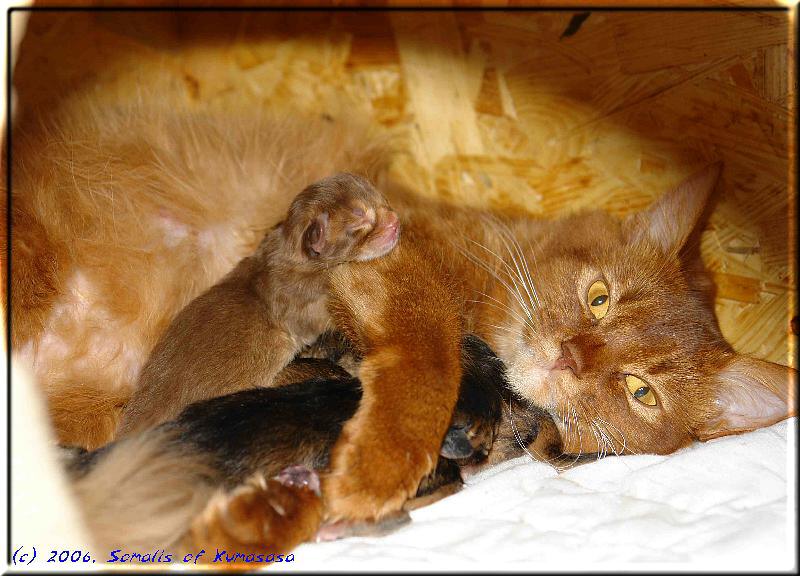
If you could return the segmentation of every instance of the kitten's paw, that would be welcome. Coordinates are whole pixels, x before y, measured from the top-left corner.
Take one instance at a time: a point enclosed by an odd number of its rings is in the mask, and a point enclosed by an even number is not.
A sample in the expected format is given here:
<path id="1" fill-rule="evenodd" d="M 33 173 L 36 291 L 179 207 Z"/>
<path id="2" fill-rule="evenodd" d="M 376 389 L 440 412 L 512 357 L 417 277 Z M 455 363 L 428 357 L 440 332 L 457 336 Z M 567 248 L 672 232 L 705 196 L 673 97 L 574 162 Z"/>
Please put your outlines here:
<path id="1" fill-rule="evenodd" d="M 425 450 L 418 443 L 400 441 L 397 437 L 388 439 L 341 437 L 332 454 L 330 472 L 323 477 L 322 488 L 325 500 L 326 514 L 329 520 L 374 520 L 382 518 L 401 509 L 406 500 L 414 496 L 421 479 L 433 469 L 438 455 L 436 449 Z"/>
<path id="2" fill-rule="evenodd" d="M 299 465 L 286 468 L 279 473 L 275 478 L 279 482 L 285 486 L 297 488 L 305 488 L 312 491 L 318 496 L 320 495 L 320 482 L 317 473 L 310 469 Z"/>
<path id="3" fill-rule="evenodd" d="M 205 509 L 193 522 L 188 536 L 187 547 L 217 549 L 246 553 L 268 551 L 276 553 L 287 552 L 299 544 L 313 538 L 321 523 L 323 507 L 321 500 L 314 488 L 320 482 L 313 471 L 297 466 L 285 470 L 275 479 L 266 480 L 262 475 L 256 475 L 230 492 L 217 494 L 208 504 Z"/>

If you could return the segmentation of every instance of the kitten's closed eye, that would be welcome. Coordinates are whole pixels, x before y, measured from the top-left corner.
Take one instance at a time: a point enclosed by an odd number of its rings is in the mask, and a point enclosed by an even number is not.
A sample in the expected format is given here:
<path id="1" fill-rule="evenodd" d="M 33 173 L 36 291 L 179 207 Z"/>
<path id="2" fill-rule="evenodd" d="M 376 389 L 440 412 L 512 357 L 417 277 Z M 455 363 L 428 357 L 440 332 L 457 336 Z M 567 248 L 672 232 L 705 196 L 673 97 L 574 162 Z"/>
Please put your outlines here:
<path id="1" fill-rule="evenodd" d="M 353 207 L 349 218 L 345 227 L 346 232 L 348 236 L 361 235 L 371 232 L 375 226 L 376 220 L 376 214 L 374 209 L 368 208 Z"/>

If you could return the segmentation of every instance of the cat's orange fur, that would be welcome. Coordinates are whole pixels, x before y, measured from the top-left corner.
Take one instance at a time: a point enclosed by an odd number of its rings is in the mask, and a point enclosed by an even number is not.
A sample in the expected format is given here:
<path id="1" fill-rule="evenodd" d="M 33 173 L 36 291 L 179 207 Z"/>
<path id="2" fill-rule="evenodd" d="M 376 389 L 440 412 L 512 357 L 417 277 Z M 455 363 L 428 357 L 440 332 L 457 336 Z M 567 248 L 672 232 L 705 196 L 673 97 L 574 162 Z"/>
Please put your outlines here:
<path id="1" fill-rule="evenodd" d="M 793 370 L 737 355 L 720 334 L 707 298 L 699 290 L 701 275 L 688 274 L 683 247 L 716 181 L 718 166 L 696 174 L 645 212 L 622 221 L 596 211 L 547 222 L 522 215 L 510 218 L 425 200 L 395 185 L 382 189 L 401 216 L 404 234 L 399 246 L 386 258 L 333 271 L 330 313 L 362 352 L 363 403 L 333 451 L 331 468 L 322 484 L 329 518 L 372 519 L 399 509 L 433 465 L 456 399 L 460 376 L 459 343 L 464 330 L 484 337 L 508 366 L 509 381 L 520 395 L 548 410 L 558 424 L 566 452 L 670 452 L 692 441 L 765 426 L 794 413 Z M 358 136 L 323 121 L 278 130 L 252 119 L 219 118 L 137 111 L 119 114 L 80 109 L 65 112 L 58 132 L 25 127 L 15 131 L 12 343 L 34 367 L 56 410 L 76 383 L 99 382 L 115 397 L 129 389 L 150 346 L 181 306 L 228 271 L 283 214 L 293 191 L 335 169 L 355 169 L 372 157 Z M 600 277 L 609 285 L 610 310 L 603 320 L 593 319 L 586 306 L 587 286 Z M 625 373 L 647 379 L 660 402 L 644 407 L 623 384 Z M 88 444 L 101 435 L 72 427 L 64 417 L 59 432 L 63 442 Z M 36 274 L 48 270 L 48 281 L 40 288 Z M 565 344 L 572 352 L 570 368 L 563 361 Z"/>
<path id="2" fill-rule="evenodd" d="M 309 183 L 346 168 L 367 175 L 378 169 L 383 155 L 365 136 L 366 130 L 317 117 L 285 119 L 252 110 L 215 114 L 185 111 L 179 115 L 156 105 L 117 109 L 95 107 L 89 98 L 66 102 L 53 121 L 41 124 L 36 114 L 19 121 L 13 132 L 12 294 L 11 343 L 18 358 L 30 364 L 48 399 L 61 443 L 97 447 L 111 440 L 120 411 L 120 398 L 127 398 L 153 345 L 180 309 L 216 282 L 242 258 L 252 252 L 267 231 L 284 217 L 292 198 Z M 91 410 L 80 409 L 74 398 L 76 389 L 85 390 Z M 114 400 L 90 398 L 98 393 Z"/>
<path id="3" fill-rule="evenodd" d="M 444 368 L 459 329 L 471 331 L 486 339 L 507 365 L 510 383 L 525 398 L 549 411 L 558 425 L 566 453 L 669 453 L 695 440 L 746 431 L 773 423 L 795 412 L 795 370 L 736 354 L 722 337 L 702 286 L 706 281 L 701 271 L 685 272 L 692 266 L 691 255 L 682 250 L 718 178 L 719 165 L 698 172 L 647 210 L 622 221 L 599 212 L 585 212 L 549 222 L 523 217 L 502 219 L 468 210 L 421 200 L 408 191 L 387 188 L 386 193 L 403 218 L 405 236 L 400 246 L 383 263 L 351 267 L 334 276 L 335 302 L 347 309 L 336 308 L 338 322 L 356 342 L 367 340 L 369 368 L 363 376 L 369 395 L 378 390 L 403 410 L 385 408 L 381 414 L 368 403 L 345 427 L 344 438 L 334 449 L 331 474 L 326 478 L 324 494 L 336 496 L 327 505 L 334 516 L 380 515 L 391 506 L 388 494 L 403 494 L 393 464 L 405 449 L 408 459 L 425 472 L 423 449 L 430 455 L 444 428 L 425 436 L 421 430 L 399 450 L 393 434 L 373 434 L 376 425 L 390 422 L 393 429 L 420 429 L 419 410 L 431 411 L 430 398 L 418 401 L 420 386 L 429 386 L 417 374 L 436 374 L 439 407 L 445 403 L 446 378 L 456 378 Z M 589 285 L 601 275 L 611 287 L 610 315 L 598 322 L 587 312 L 586 295 Z M 657 407 L 646 406 L 633 398 L 622 380 L 624 373 L 646 378 L 660 399 Z M 583 371 L 578 375 L 557 365 L 566 341 L 582 355 Z M 364 320 L 381 336 L 363 335 L 359 328 Z M 369 461 L 373 470 L 353 475 L 348 472 Z M 370 507 L 364 494 L 376 495 Z"/>

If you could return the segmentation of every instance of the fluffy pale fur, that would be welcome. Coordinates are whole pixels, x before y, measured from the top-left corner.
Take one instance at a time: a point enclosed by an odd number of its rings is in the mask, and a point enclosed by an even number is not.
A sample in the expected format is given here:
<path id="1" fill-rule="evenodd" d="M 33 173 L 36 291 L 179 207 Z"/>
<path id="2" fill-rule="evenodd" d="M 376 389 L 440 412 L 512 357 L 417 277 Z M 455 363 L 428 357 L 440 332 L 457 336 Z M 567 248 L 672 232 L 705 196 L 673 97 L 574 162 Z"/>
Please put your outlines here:
<path id="1" fill-rule="evenodd" d="M 115 450 L 97 463 L 95 469 L 73 483 L 73 490 L 86 513 L 84 517 L 99 549 L 111 550 L 121 548 L 134 550 L 145 549 L 157 542 L 163 542 L 165 548 L 175 544 L 185 533 L 186 529 L 208 504 L 218 488 L 206 479 L 213 476 L 213 471 L 202 461 L 192 456 L 164 450 L 163 446 L 168 440 L 153 441 L 150 435 L 141 435 L 125 440 L 124 450 Z"/>
<path id="2" fill-rule="evenodd" d="M 148 354 L 177 311 L 227 273 L 240 259 L 252 252 L 267 230 L 284 218 L 291 199 L 309 183 L 344 169 L 368 175 L 380 165 L 381 153 L 365 136 L 366 130 L 320 118 L 274 118 L 253 109 L 217 114 L 184 111 L 177 114 L 154 105 L 120 109 L 95 106 L 88 99 L 66 104 L 46 126 L 35 120 L 19 122 L 13 133 L 13 209 L 12 344 L 18 358 L 31 365 L 50 402 L 60 442 L 95 447 L 109 441 L 121 407 L 117 399 L 128 397 Z M 90 400 L 91 411 L 75 406 L 73 390 L 95 390 L 110 399 Z"/>
<path id="3" fill-rule="evenodd" d="M 545 222 L 522 215 L 502 217 L 423 199 L 395 184 L 382 188 L 401 216 L 404 232 L 399 246 L 383 259 L 337 268 L 331 278 L 331 313 L 335 324 L 348 335 L 364 358 L 359 374 L 364 391 L 361 405 L 334 448 L 323 488 L 329 518 L 379 518 L 399 509 L 433 467 L 456 400 L 461 373 L 460 340 L 465 330 L 483 336 L 506 364 L 511 385 L 526 402 L 547 410 L 556 422 L 566 453 L 670 452 L 692 441 L 762 427 L 794 413 L 794 370 L 737 355 L 721 336 L 700 273 L 692 270 L 684 249 L 718 177 L 719 167 L 709 167 L 665 195 L 648 210 L 622 221 L 594 211 Z M 69 113 L 60 128 L 38 132 L 60 137 L 49 143 L 25 133 L 15 154 L 15 222 L 36 222 L 14 234 L 14 259 L 20 253 L 22 275 L 14 274 L 14 339 L 49 390 L 66 390 L 77 381 L 104 382 L 107 389 L 125 389 L 133 382 L 148 347 L 184 303 L 227 271 L 288 205 L 291 193 L 341 162 L 361 162 L 365 146 L 338 125 L 329 134 L 322 120 L 309 133 L 299 129 L 270 132 L 253 120 L 243 124 L 233 115 L 217 119 L 189 114 L 160 115 L 142 111 L 96 112 Z M 608 315 L 594 319 L 587 300 L 589 286 L 601 278 L 608 287 Z M 645 406 L 625 385 L 626 374 L 646 380 L 658 403 Z M 62 439 L 80 442 L 83 431 L 62 429 Z M 31 274 L 51 270 L 42 285 Z M 289 155 L 281 164 L 264 151 Z"/>

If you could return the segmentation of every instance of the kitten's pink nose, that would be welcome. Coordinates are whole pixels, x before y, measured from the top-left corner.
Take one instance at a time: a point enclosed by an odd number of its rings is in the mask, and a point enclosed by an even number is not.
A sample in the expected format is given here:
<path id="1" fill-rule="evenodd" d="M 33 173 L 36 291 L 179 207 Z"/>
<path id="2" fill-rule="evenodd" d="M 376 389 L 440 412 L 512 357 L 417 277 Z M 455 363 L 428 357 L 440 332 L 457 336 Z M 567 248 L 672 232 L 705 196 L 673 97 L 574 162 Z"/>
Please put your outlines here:
<path id="1" fill-rule="evenodd" d="M 563 355 L 556 360 L 555 366 L 560 369 L 568 369 L 572 370 L 576 377 L 580 378 L 583 367 L 583 363 L 579 348 L 569 340 L 561 343 L 562 354 Z"/>
<path id="2" fill-rule="evenodd" d="M 388 212 L 384 218 L 383 226 L 385 235 L 390 238 L 396 239 L 398 235 L 399 229 L 399 221 L 398 217 L 395 212 Z"/>

